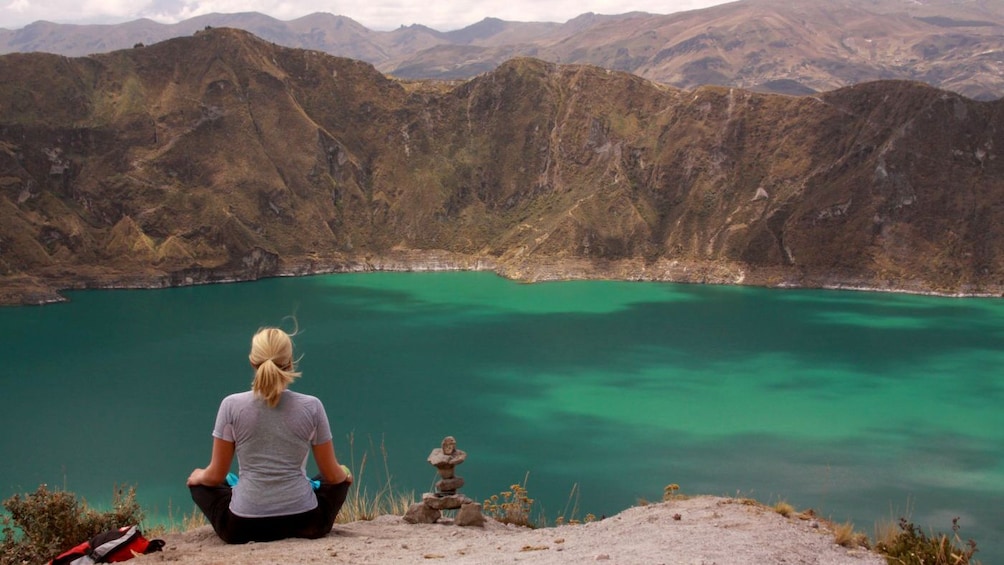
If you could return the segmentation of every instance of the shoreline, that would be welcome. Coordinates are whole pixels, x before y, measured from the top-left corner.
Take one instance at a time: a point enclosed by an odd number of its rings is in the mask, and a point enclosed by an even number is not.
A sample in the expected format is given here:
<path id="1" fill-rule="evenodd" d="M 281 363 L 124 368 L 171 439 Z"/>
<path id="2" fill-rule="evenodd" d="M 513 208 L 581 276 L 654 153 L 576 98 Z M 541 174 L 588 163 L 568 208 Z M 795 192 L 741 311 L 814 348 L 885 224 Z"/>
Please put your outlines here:
<path id="1" fill-rule="evenodd" d="M 661 260 L 650 263 L 637 259 L 595 261 L 575 258 L 549 258 L 538 261 L 500 261 L 489 257 L 458 254 L 446 251 L 400 251 L 387 254 L 323 260 L 302 260 L 290 261 L 270 272 L 237 272 L 227 268 L 213 269 L 196 268 L 167 272 L 141 269 L 134 273 L 96 268 L 97 272 L 84 273 L 71 278 L 64 273 L 56 276 L 17 275 L 0 279 L 5 286 L 0 293 L 0 306 L 43 306 L 69 301 L 63 292 L 85 290 L 148 290 L 217 284 L 252 282 L 263 279 L 374 272 L 490 272 L 507 279 L 524 283 L 552 282 L 575 280 L 603 280 L 633 282 L 660 282 L 680 284 L 705 284 L 799 290 L 834 290 L 899 294 L 952 298 L 1004 298 L 1004 288 L 961 290 L 937 290 L 926 284 L 900 285 L 869 284 L 860 277 L 833 277 L 829 280 L 821 280 L 785 270 L 766 268 L 750 271 L 748 266 L 716 262 Z"/>

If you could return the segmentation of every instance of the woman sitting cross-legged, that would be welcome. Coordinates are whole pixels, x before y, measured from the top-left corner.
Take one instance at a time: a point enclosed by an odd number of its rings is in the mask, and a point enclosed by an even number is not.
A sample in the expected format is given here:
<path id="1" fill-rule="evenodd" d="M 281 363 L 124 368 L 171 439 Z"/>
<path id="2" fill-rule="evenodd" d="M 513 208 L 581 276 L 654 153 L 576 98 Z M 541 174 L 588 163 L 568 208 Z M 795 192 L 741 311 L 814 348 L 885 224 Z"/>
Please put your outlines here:
<path id="1" fill-rule="evenodd" d="M 288 390 L 288 386 L 301 374 L 295 371 L 292 341 L 289 334 L 278 328 L 263 328 L 253 336 L 249 358 L 255 374 L 251 390 L 226 396 L 220 405 L 214 428 L 211 460 L 207 468 L 196 468 L 187 479 L 193 499 L 209 520 L 218 536 L 227 543 L 276 540 L 293 537 L 318 538 L 328 535 L 345 500 L 352 479 L 346 468 L 339 464 L 335 455 L 330 427 L 324 407 L 318 398 Z M 305 470 L 309 452 L 313 454 L 319 473 L 319 483 L 308 479 Z M 227 485 L 227 476 L 235 453 L 238 461 L 239 477 L 234 487 Z"/>

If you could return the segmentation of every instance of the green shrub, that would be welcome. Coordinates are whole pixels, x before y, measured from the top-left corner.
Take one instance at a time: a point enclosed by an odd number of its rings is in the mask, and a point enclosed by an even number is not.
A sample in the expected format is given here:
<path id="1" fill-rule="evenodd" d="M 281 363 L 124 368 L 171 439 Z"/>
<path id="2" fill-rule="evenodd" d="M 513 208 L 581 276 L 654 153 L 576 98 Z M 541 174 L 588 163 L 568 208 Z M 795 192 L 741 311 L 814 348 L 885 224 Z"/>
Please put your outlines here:
<path id="1" fill-rule="evenodd" d="M 899 525 L 900 532 L 890 540 L 877 543 L 875 548 L 885 555 L 889 565 L 968 565 L 978 563 L 971 558 L 977 551 L 976 542 L 971 539 L 963 543 L 958 535 L 959 527 L 959 518 L 954 518 L 952 528 L 953 533 L 951 537 L 946 534 L 933 534 L 929 537 L 916 526 L 905 518 L 900 518 Z"/>
<path id="2" fill-rule="evenodd" d="M 111 511 L 100 512 L 92 509 L 83 501 L 79 501 L 72 492 L 51 490 L 43 484 L 33 493 L 13 496 L 2 503 L 9 514 L 2 517 L 2 532 L 3 538 L 0 542 L 0 565 L 20 565 L 24 563 L 44 563 L 56 555 L 104 531 L 127 525 L 140 524 L 142 520 L 142 512 L 135 499 L 135 489 L 131 487 L 127 489 L 119 488 L 115 490 Z"/>

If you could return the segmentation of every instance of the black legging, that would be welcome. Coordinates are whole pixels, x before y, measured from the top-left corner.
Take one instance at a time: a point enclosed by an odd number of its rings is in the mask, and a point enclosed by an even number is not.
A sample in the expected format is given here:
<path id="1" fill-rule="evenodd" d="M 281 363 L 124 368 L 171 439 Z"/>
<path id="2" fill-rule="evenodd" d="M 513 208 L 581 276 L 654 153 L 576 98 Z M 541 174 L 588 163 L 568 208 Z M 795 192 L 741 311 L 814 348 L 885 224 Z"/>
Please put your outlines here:
<path id="1" fill-rule="evenodd" d="M 323 484 L 314 491 L 318 502 L 317 508 L 299 514 L 271 517 L 249 518 L 234 515 L 229 509 L 232 493 L 232 488 L 226 485 L 214 487 L 199 485 L 190 487 L 192 498 L 209 520 L 218 536 L 227 543 L 240 544 L 255 541 L 272 541 L 294 537 L 314 539 L 326 536 L 332 529 L 335 519 L 347 496 L 350 483 L 346 481 L 338 484 Z"/>

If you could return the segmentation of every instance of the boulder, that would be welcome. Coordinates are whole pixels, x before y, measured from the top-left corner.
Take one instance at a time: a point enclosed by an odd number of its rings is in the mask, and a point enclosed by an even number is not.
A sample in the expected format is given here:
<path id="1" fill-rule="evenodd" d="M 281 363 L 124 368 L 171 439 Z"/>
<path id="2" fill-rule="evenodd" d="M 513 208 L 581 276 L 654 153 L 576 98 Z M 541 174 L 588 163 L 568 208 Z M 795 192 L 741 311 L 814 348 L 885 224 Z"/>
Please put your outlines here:
<path id="1" fill-rule="evenodd" d="M 440 510 L 434 509 L 423 503 L 414 503 L 409 508 L 403 518 L 407 522 L 413 524 L 428 524 L 435 523 L 441 516 Z"/>
<path id="2" fill-rule="evenodd" d="M 481 504 L 470 502 L 462 505 L 455 518 L 454 523 L 459 526 L 464 526 L 483 527 L 485 523 L 485 518 L 481 511 Z"/>

